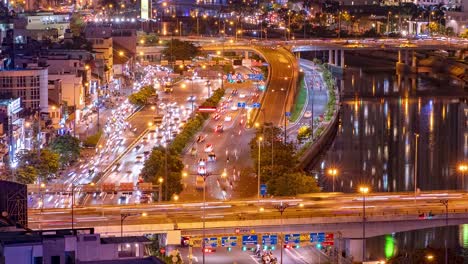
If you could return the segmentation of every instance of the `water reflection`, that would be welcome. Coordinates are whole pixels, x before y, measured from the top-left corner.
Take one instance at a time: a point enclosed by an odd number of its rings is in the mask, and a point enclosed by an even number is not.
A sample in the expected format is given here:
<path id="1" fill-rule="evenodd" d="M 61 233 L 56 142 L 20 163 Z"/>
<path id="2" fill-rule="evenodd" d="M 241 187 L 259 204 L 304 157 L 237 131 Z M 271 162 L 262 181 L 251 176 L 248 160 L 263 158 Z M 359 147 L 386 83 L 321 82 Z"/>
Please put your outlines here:
<path id="1" fill-rule="evenodd" d="M 460 247 L 466 247 L 467 239 L 468 235 L 466 235 L 463 241 L 456 239 L 464 234 L 463 230 L 468 230 L 467 225 L 462 225 L 460 226 L 454 226 L 446 228 L 434 228 L 390 234 L 383 236 L 368 238 L 366 243 L 368 252 L 370 253 L 370 259 L 387 259 L 406 252 L 409 252 L 416 248 L 417 249 L 432 248 L 443 249 L 444 247 L 445 236 L 447 235 L 447 241 L 448 248 L 453 249 L 458 253 Z"/>
<path id="2" fill-rule="evenodd" d="M 356 71 L 339 82 L 342 90 L 343 101 L 341 121 L 337 136 L 329 151 L 324 156 L 323 161 L 311 168 L 311 171 L 319 174 L 320 183 L 327 192 L 332 190 L 332 179 L 323 172 L 330 167 L 337 167 L 339 171 L 335 185 L 336 191 L 355 192 L 359 184 L 364 183 L 372 186 L 372 191 L 413 191 L 415 187 L 415 169 L 417 177 L 416 185 L 420 190 L 456 189 L 461 187 L 462 177 L 457 171 L 457 163 L 466 159 L 468 151 L 468 132 L 466 126 L 468 119 L 468 109 L 466 103 L 466 93 L 459 87 L 435 83 L 413 77 L 381 73 L 366 73 L 362 71 Z M 417 153 L 415 148 L 417 135 L 419 135 Z M 417 154 L 417 167 L 415 164 Z"/>

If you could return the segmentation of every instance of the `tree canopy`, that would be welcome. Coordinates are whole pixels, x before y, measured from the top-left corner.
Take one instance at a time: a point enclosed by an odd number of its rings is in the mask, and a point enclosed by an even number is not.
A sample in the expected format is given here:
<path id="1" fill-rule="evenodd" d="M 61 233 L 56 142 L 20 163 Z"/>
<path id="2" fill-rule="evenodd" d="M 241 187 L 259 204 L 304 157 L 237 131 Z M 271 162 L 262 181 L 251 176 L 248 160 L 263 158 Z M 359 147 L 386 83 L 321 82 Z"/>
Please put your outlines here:
<path id="1" fill-rule="evenodd" d="M 80 140 L 75 137 L 71 135 L 64 135 L 54 138 L 50 144 L 51 150 L 55 152 L 59 155 L 59 160 L 61 165 L 64 166 L 69 165 L 74 162 L 79 158 L 80 154 Z"/>
<path id="2" fill-rule="evenodd" d="M 172 39 L 166 43 L 166 47 L 162 52 L 162 53 L 169 61 L 180 60 L 190 60 L 197 56 L 200 52 L 200 49 L 192 43 L 191 42 L 181 41 L 177 39 Z"/>
<path id="3" fill-rule="evenodd" d="M 291 196 L 303 193 L 318 192 L 319 188 L 316 179 L 300 170 L 296 169 L 297 161 L 295 156 L 293 144 L 282 142 L 282 132 L 281 128 L 270 126 L 257 129 L 257 136 L 250 141 L 251 155 L 256 165 L 258 161 L 258 138 L 263 137 L 260 143 L 261 151 L 261 158 L 260 162 L 261 168 L 261 179 L 263 183 L 267 184 L 268 193 L 277 196 Z"/>
<path id="4" fill-rule="evenodd" d="M 37 151 L 26 151 L 17 155 L 18 162 L 18 166 L 17 171 L 19 176 L 18 181 L 33 182 L 40 178 L 42 182 L 46 182 L 48 177 L 54 174 L 58 171 L 59 167 L 59 155 L 48 149 L 41 149 L 39 157 Z"/>

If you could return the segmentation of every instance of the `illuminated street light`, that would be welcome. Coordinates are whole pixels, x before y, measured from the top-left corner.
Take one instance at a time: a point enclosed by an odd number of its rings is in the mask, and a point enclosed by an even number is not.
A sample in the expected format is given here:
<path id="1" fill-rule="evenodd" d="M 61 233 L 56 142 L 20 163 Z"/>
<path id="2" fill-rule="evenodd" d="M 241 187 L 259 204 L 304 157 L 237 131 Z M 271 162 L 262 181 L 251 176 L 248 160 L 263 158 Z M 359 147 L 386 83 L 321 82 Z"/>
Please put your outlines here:
<path id="1" fill-rule="evenodd" d="M 369 187 L 365 186 L 361 186 L 360 188 L 359 186 L 359 191 L 363 196 L 363 213 L 362 224 L 363 228 L 362 233 L 362 241 L 363 245 L 362 246 L 363 254 L 362 258 L 364 262 L 366 259 L 366 250 L 365 245 L 366 247 L 365 238 L 366 238 L 365 231 L 365 224 L 366 220 L 365 211 L 365 201 L 366 195 L 370 192 Z"/>
<path id="2" fill-rule="evenodd" d="M 261 178 L 260 180 L 261 175 L 260 171 L 261 161 L 261 142 L 263 141 L 263 137 L 260 136 L 258 139 L 258 171 L 257 175 L 258 179 L 258 200 L 260 200 L 260 188 Z"/>
<path id="3" fill-rule="evenodd" d="M 335 192 L 335 179 L 338 174 L 338 170 L 335 168 L 330 168 L 327 173 L 331 176 L 332 176 L 333 186 L 332 184 L 333 188 L 332 186 L 332 191 Z"/>
<path id="4" fill-rule="evenodd" d="M 468 170 L 468 165 L 464 163 L 460 164 L 459 164 L 457 168 L 460 173 L 461 171 L 462 177 L 462 189 L 465 190 L 465 174 Z"/>
<path id="5" fill-rule="evenodd" d="M 118 55 L 119 53 L 119 56 L 124 56 L 124 52 L 123 51 L 119 51 Z"/>

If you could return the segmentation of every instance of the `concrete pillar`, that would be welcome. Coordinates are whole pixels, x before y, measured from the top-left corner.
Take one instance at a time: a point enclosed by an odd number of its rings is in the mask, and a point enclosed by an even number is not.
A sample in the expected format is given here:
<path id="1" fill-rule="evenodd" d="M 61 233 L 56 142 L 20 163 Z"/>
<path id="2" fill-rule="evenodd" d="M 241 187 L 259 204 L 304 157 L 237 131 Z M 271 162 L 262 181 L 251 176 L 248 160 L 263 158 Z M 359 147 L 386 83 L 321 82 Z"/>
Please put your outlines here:
<path id="1" fill-rule="evenodd" d="M 398 50 L 398 63 L 402 63 L 402 59 L 401 50 Z"/>
<path id="2" fill-rule="evenodd" d="M 416 52 L 414 51 L 412 51 L 412 62 L 411 67 L 417 67 L 417 61 Z"/>
<path id="3" fill-rule="evenodd" d="M 249 59 L 249 52 L 247 51 L 245 51 L 244 56 L 245 59 Z"/>
<path id="4" fill-rule="evenodd" d="M 300 52 L 297 52 L 296 54 L 296 58 L 299 59 L 300 59 L 301 55 L 300 57 Z"/>
<path id="5" fill-rule="evenodd" d="M 362 262 L 363 260 L 363 243 L 362 239 L 349 239 L 347 247 L 348 247 L 349 254 L 353 257 L 353 261 L 358 262 Z"/>
<path id="6" fill-rule="evenodd" d="M 408 57 L 408 50 L 405 50 L 404 58 L 404 62 L 405 64 L 409 64 Z"/>
<path id="7" fill-rule="evenodd" d="M 334 56 L 335 58 L 334 62 L 335 66 L 339 66 L 339 62 L 338 53 L 339 50 L 335 50 L 334 52 L 335 52 Z"/>
<path id="8" fill-rule="evenodd" d="M 346 51 L 342 50 L 341 51 L 341 58 L 340 62 L 341 68 L 344 68 L 345 66 L 344 52 Z"/>
<path id="9" fill-rule="evenodd" d="M 333 50 L 329 50 L 328 64 L 333 64 Z"/>

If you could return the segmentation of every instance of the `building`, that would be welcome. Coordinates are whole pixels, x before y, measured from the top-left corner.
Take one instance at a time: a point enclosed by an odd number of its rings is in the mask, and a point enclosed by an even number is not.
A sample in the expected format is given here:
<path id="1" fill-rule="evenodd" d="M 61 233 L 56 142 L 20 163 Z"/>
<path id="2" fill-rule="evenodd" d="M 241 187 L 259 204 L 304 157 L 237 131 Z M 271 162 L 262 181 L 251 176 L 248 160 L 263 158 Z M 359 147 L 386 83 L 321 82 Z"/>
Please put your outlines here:
<path id="1" fill-rule="evenodd" d="M 21 98 L 21 105 L 27 113 L 33 113 L 37 111 L 41 113 L 47 113 L 48 107 L 48 71 L 47 67 L 39 67 L 31 63 L 24 68 L 17 68 L 9 70 L 5 69 L 0 69 L 0 95 L 4 98 Z"/>
<path id="2" fill-rule="evenodd" d="M 107 28 L 87 27 L 85 33 L 86 39 L 92 43 L 92 49 L 95 54 L 94 67 L 91 68 L 93 74 L 98 76 L 104 83 L 110 83 L 113 78 L 113 42 L 111 34 L 111 28 Z"/>
<path id="3" fill-rule="evenodd" d="M 27 21 L 26 28 L 28 30 L 33 30 L 31 31 L 40 30 L 49 30 L 53 29 L 57 30 L 58 38 L 63 38 L 66 30 L 70 28 L 70 14 L 64 14 L 49 12 L 36 12 L 38 13 L 25 14 L 24 17 Z"/>
<path id="4" fill-rule="evenodd" d="M 98 234 L 94 234 L 94 228 L 81 228 L 83 229 L 65 230 L 20 231 L 0 233 L 0 263 L 11 264 L 34 264 L 38 263 L 51 264 L 80 263 L 123 263 L 126 259 L 125 263 L 160 264 L 165 263 L 160 260 L 146 255 L 145 247 L 152 242 L 148 238 L 135 236 L 129 237 L 113 237 L 103 238 Z"/>
<path id="5" fill-rule="evenodd" d="M 5 163 L 3 163 L 8 161 L 12 164 L 14 164 L 14 159 L 18 150 L 25 148 L 25 140 L 24 119 L 19 117 L 19 113 L 22 111 L 21 104 L 21 97 L 16 99 L 4 99 L 0 100 L 0 166 L 4 167 Z M 9 159 L 4 159 L 8 155 Z"/>

